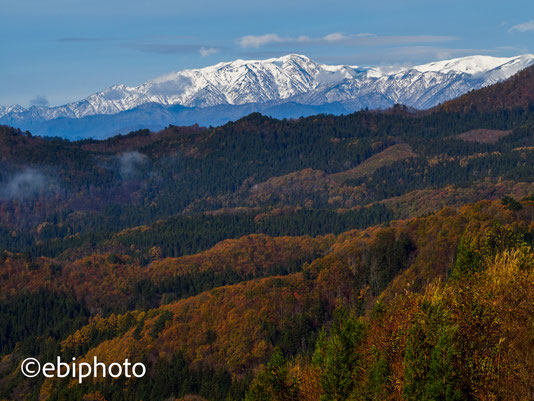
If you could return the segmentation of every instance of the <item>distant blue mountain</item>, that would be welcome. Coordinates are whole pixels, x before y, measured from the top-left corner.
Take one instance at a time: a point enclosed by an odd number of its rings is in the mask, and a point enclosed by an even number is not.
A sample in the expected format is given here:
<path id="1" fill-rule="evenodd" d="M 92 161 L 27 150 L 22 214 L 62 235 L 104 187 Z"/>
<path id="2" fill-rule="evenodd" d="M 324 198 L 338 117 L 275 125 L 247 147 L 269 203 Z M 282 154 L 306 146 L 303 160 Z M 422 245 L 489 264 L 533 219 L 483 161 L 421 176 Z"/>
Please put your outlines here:
<path id="1" fill-rule="evenodd" d="M 36 121 L 31 119 L 23 120 L 19 119 L 12 121 L 8 118 L 1 118 L 0 123 L 13 126 L 40 136 L 57 136 L 73 140 L 88 138 L 102 139 L 118 134 L 123 134 L 140 129 L 159 130 L 169 125 L 192 125 L 200 122 L 205 126 L 215 126 L 224 124 L 230 121 L 234 121 L 253 112 L 259 112 L 265 115 L 277 118 L 296 118 L 324 113 L 338 115 L 353 112 L 338 102 L 315 106 L 289 102 L 281 104 L 220 105 L 200 108 L 194 107 L 185 107 L 180 105 L 166 106 L 155 103 L 147 103 L 132 109 L 115 114 L 107 115 L 93 115 L 81 118 L 67 118 L 63 117 L 45 121 Z"/>

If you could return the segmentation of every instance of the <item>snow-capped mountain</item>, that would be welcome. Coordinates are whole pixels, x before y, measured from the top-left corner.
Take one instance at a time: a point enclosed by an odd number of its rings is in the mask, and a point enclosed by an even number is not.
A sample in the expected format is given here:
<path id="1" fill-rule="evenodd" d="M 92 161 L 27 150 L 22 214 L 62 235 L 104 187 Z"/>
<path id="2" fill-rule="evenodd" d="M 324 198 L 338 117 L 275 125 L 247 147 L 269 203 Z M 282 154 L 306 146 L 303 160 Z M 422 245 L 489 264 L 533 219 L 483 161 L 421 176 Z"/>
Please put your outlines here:
<path id="1" fill-rule="evenodd" d="M 237 106 L 239 110 L 250 110 L 244 105 L 256 105 L 258 110 L 287 103 L 310 106 L 320 106 L 334 103 L 340 105 L 342 112 L 349 112 L 367 107 L 372 109 L 385 108 L 397 103 L 421 109 L 429 108 L 473 89 L 477 89 L 505 79 L 534 63 L 534 55 L 526 55 L 509 58 L 475 56 L 442 61 L 400 69 L 377 67 L 337 66 L 320 64 L 305 56 L 292 54 L 278 58 L 263 60 L 239 60 L 221 63 L 206 68 L 186 70 L 169 74 L 136 86 L 116 85 L 76 102 L 57 107 L 45 107 L 33 106 L 27 109 L 17 105 L 8 107 L 0 106 L 0 123 L 35 129 L 42 123 L 59 118 L 82 119 L 91 116 L 118 114 L 151 103 L 166 107 L 179 105 L 194 109 L 204 109 L 197 113 L 199 119 L 212 107 Z M 202 125 L 211 124 L 211 121 L 195 121 Z M 229 107 L 222 107 L 227 114 Z M 213 121 L 225 120 L 218 117 Z M 213 116 L 213 109 L 209 114 Z"/>
<path id="2" fill-rule="evenodd" d="M 22 112 L 26 113 L 31 110 L 45 120 L 61 117 L 78 118 L 100 114 L 113 114 L 130 109 L 146 103 L 155 103 L 165 105 L 174 105 L 178 104 L 189 107 L 207 107 L 219 105 L 239 105 L 249 103 L 262 103 L 284 99 L 316 89 L 323 84 L 351 79 L 355 71 L 355 67 L 333 66 L 321 65 L 304 56 L 289 55 L 280 58 L 257 61 L 238 60 L 195 70 L 186 70 L 162 76 L 135 87 L 116 85 L 79 101 L 65 105 L 51 108 L 34 106 Z M 15 113 L 21 113 L 18 107 Z"/>

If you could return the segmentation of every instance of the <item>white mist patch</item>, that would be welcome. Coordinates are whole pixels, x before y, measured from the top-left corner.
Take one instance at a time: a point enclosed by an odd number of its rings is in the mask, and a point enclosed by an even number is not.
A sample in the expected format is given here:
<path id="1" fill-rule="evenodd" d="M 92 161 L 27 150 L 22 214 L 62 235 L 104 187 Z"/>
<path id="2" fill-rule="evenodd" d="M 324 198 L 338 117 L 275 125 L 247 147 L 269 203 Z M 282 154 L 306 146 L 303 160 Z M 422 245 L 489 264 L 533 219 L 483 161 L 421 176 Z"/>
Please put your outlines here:
<path id="1" fill-rule="evenodd" d="M 122 153 L 118 157 L 119 165 L 119 169 L 121 177 L 125 179 L 129 179 L 134 177 L 138 174 L 139 170 L 148 160 L 147 156 L 137 151 L 130 151 Z"/>
<path id="2" fill-rule="evenodd" d="M 22 171 L 15 174 L 4 183 L 0 184 L 0 198 L 5 199 L 21 199 L 33 196 L 40 193 L 51 189 L 52 180 L 44 174 L 33 168 L 27 168 Z"/>
<path id="3" fill-rule="evenodd" d="M 193 86 L 193 82 L 189 77 L 178 74 L 173 74 L 158 78 L 150 82 L 147 93 L 150 96 L 163 96 L 170 97 L 180 95 Z"/>
<path id="4" fill-rule="evenodd" d="M 346 78 L 347 80 L 347 74 L 343 71 L 328 71 L 324 70 L 326 71 L 320 71 L 315 78 L 317 82 L 321 85 L 337 84 L 338 83 L 343 82 Z"/>

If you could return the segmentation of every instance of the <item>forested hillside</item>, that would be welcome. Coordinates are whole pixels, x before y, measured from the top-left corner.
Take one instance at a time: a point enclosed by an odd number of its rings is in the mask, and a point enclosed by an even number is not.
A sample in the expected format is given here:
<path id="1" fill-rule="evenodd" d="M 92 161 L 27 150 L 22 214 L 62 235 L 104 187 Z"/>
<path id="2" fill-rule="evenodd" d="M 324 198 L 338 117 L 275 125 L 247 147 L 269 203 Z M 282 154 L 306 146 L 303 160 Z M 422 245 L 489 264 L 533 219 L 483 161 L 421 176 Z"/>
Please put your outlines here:
<path id="1" fill-rule="evenodd" d="M 437 107 L 445 110 L 462 112 L 470 109 L 474 109 L 482 111 L 497 110 L 495 109 L 522 107 L 534 102 L 534 67 L 530 67 L 525 69 L 509 79 L 505 81 L 477 91 L 473 91 Z"/>
<path id="2" fill-rule="evenodd" d="M 526 70 L 508 81 L 470 94 L 429 112 L 416 113 L 399 105 L 385 112 L 364 111 L 344 116 L 321 115 L 293 120 L 278 120 L 254 114 L 220 127 L 169 127 L 157 133 L 143 130 L 101 141 L 91 140 L 72 142 L 56 138 L 42 138 L 7 127 L 0 127 L 0 400 L 161 400 L 178 399 L 241 400 L 526 400 L 534 398 L 534 307 L 534 105 L 527 89 L 533 86 L 532 70 Z M 108 363 L 127 358 L 145 363 L 149 370 L 142 379 L 100 378 L 79 383 L 70 379 L 24 378 L 18 367 L 27 356 L 49 362 L 58 356 L 90 361 L 95 356 Z"/>

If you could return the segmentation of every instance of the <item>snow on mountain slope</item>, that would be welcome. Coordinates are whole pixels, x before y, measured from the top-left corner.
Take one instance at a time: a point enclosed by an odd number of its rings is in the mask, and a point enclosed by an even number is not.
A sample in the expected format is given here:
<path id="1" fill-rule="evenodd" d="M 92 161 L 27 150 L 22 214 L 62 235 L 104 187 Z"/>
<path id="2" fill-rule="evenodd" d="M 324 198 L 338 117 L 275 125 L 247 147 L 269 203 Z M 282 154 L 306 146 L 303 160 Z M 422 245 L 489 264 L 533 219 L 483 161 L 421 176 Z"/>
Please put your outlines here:
<path id="1" fill-rule="evenodd" d="M 473 89 L 478 89 L 503 80 L 534 63 L 534 55 L 526 55 L 512 58 L 497 58 L 485 56 L 476 56 L 438 62 L 417 66 L 394 73 L 386 74 L 376 74 L 377 69 L 368 71 L 364 79 L 345 80 L 338 84 L 296 96 L 292 100 L 310 104 L 318 104 L 337 101 L 346 104 L 362 98 L 368 99 L 371 95 L 383 95 L 382 101 L 390 104 L 399 103 L 421 109 L 429 108 L 458 96 Z M 381 104 L 366 104 L 371 108 L 380 108 Z"/>
<path id="2" fill-rule="evenodd" d="M 414 66 L 413 69 L 422 72 L 440 72 L 446 74 L 450 72 L 459 73 L 474 74 L 494 69 L 510 61 L 510 59 L 506 58 L 486 56 L 469 56 L 471 57 L 458 58 L 456 59 L 440 61 L 422 65 Z"/>
<path id="3" fill-rule="evenodd" d="M 235 105 L 294 102 L 314 106 L 335 102 L 339 102 L 349 109 L 355 110 L 365 107 L 382 109 L 398 102 L 419 109 L 428 108 L 472 90 L 503 80 L 534 63 L 534 55 L 526 55 L 509 58 L 501 58 L 486 56 L 474 56 L 436 62 L 404 69 L 376 68 L 361 68 L 354 66 L 336 66 L 320 64 L 305 56 L 292 54 L 278 58 L 263 60 L 239 60 L 221 63 L 205 68 L 180 71 L 157 78 L 135 87 L 116 85 L 79 101 L 58 107 L 45 107 L 35 106 L 25 109 L 20 106 L 0 107 L 0 122 L 15 124 L 30 121 L 34 123 L 63 117 L 75 119 L 95 115 L 111 115 L 149 103 L 155 103 L 165 106 L 176 105 L 204 108 L 222 105 Z"/>
<path id="4" fill-rule="evenodd" d="M 10 113 L 21 113 L 25 111 L 25 110 L 22 106 L 18 105 L 7 106 L 1 106 L 0 104 L 0 118 Z"/>
<path id="5" fill-rule="evenodd" d="M 340 81 L 351 77 L 352 69 L 344 67 L 324 67 L 304 56 L 290 55 L 279 58 L 257 61 L 238 60 L 195 70 L 185 70 L 157 78 L 135 87 L 120 85 L 113 86 L 101 92 L 94 94 L 83 100 L 55 108 L 32 107 L 26 110 L 22 114 L 32 110 L 40 115 L 43 120 L 61 117 L 78 118 L 98 114 L 113 114 L 151 102 L 166 105 L 178 104 L 190 107 L 206 107 L 224 104 L 233 104 L 260 103 L 287 98 L 296 94 L 307 92 L 314 89 L 323 82 Z"/>

